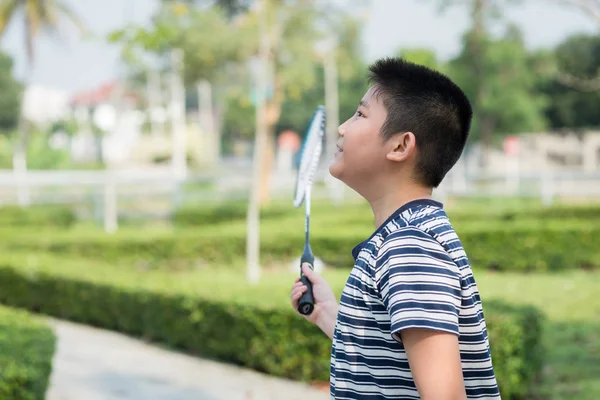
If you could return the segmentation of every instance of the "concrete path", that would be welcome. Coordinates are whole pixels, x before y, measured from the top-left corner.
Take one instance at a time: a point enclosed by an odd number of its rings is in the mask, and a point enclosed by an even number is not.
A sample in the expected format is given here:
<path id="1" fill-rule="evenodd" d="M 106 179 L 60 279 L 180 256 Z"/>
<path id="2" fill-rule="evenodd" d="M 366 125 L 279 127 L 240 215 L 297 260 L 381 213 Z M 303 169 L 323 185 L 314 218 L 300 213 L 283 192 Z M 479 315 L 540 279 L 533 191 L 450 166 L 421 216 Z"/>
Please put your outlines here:
<path id="1" fill-rule="evenodd" d="M 58 339 L 50 385 L 46 400 L 244 400 L 324 400 L 330 398 L 327 393 L 299 383 L 275 378 L 252 371 L 201 359 L 170 351 L 115 333 L 67 322 L 50 319 Z"/>

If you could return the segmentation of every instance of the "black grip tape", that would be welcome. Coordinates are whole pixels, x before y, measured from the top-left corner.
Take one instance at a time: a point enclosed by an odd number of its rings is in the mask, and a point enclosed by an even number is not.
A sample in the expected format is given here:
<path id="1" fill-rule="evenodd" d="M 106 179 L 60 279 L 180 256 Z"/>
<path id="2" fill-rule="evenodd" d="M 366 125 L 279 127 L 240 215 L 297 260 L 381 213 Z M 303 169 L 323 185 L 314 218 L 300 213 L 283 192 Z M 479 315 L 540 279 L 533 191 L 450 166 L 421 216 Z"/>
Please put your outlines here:
<path id="1" fill-rule="evenodd" d="M 303 315 L 310 315 L 314 309 L 314 300 L 313 295 L 312 284 L 308 278 L 302 273 L 302 266 L 304 263 L 308 263 L 311 269 L 314 269 L 314 256 L 310 253 L 305 252 L 301 258 L 301 281 L 307 288 L 299 300 L 298 305 L 298 312 Z"/>

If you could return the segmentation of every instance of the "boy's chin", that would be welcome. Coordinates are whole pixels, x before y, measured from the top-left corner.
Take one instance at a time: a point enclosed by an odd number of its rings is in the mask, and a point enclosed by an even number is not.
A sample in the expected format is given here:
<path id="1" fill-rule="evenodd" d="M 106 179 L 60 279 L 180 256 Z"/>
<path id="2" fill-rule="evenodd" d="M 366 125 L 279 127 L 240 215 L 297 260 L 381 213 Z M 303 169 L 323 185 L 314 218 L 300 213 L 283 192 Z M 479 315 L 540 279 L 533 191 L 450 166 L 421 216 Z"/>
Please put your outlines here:
<path id="1" fill-rule="evenodd" d="M 329 172 L 334 178 L 339 179 L 341 180 L 343 168 L 337 160 L 335 160 L 330 164 L 329 168 Z"/>

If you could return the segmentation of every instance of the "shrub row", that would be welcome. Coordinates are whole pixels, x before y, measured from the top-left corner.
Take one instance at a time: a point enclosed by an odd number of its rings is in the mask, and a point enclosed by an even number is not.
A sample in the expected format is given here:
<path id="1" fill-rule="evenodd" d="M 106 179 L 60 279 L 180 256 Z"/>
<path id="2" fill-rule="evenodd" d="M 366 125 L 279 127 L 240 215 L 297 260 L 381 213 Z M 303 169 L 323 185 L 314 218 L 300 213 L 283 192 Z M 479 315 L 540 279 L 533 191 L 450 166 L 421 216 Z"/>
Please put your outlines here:
<path id="1" fill-rule="evenodd" d="M 45 393 L 48 385 L 52 367 L 52 359 L 55 348 L 55 337 L 51 329 L 43 322 L 24 311 L 11 309 L 0 306 L 0 399 L 21 400 L 45 400 Z"/>
<path id="2" fill-rule="evenodd" d="M 452 221 L 509 221 L 519 219 L 600 219 L 600 204 L 589 204 L 581 206 L 528 207 L 496 210 L 492 208 L 474 210 L 470 209 L 448 209 L 448 214 Z M 203 226 L 245 220 L 247 213 L 247 203 L 239 200 L 234 202 L 222 202 L 204 206 L 193 207 L 189 206 L 176 210 L 172 216 L 173 223 L 177 226 Z M 323 218 L 334 221 L 353 221 L 372 223 L 372 217 L 370 209 L 365 203 L 353 203 L 338 207 L 328 203 L 318 202 L 312 206 L 314 215 Z M 290 203 L 284 203 L 278 202 L 265 207 L 261 211 L 261 219 L 266 220 L 300 214 Z"/>
<path id="3" fill-rule="evenodd" d="M 112 285 L 105 280 L 94 280 L 100 269 L 89 270 L 82 266 L 79 278 L 59 273 L 60 265 L 35 269 L 21 267 L 4 263 L 0 267 L 0 302 L 49 314 L 58 317 L 115 330 L 172 346 L 194 354 L 255 369 L 272 375 L 307 381 L 327 381 L 329 377 L 330 340 L 315 327 L 307 323 L 287 308 L 258 306 L 250 301 L 242 303 L 162 290 L 152 290 L 135 285 L 136 273 L 129 274 L 130 284 L 124 284 L 124 275 L 120 275 Z M 540 340 L 541 316 L 535 309 L 511 307 L 499 303 L 487 302 L 485 310 L 496 373 L 504 398 L 515 398 L 527 392 L 533 378 L 540 370 Z"/>
<path id="4" fill-rule="evenodd" d="M 72 225 L 76 222 L 76 215 L 74 211 L 68 207 L 53 205 L 34 205 L 26 207 L 22 207 L 11 205 L 0 206 L 0 226 L 23 227 L 68 227 Z"/>
<path id="5" fill-rule="evenodd" d="M 191 229 L 145 236 L 134 231 L 111 236 L 100 233 L 89 235 L 68 234 L 37 237 L 29 235 L 13 237 L 0 241 L 0 249 L 8 250 L 35 250 L 70 256 L 83 256 L 114 263 L 166 267 L 171 265 L 209 263 L 225 266 L 243 261 L 246 248 L 246 233 L 243 225 L 233 229 L 195 231 Z M 581 222 L 570 223 L 564 222 L 546 223 L 542 222 L 534 224 L 485 224 L 457 229 L 473 268 L 506 271 L 553 271 L 578 268 L 590 269 L 600 267 L 600 247 L 597 242 L 600 232 L 600 224 Z M 345 227 L 315 230 L 311 235 L 311 246 L 316 256 L 333 266 L 349 267 L 353 264 L 351 248 L 368 237 L 366 229 L 361 232 Z M 291 260 L 299 256 L 303 247 L 303 232 L 291 231 L 283 225 L 261 230 L 261 261 L 266 264 Z"/>
<path id="6" fill-rule="evenodd" d="M 186 206 L 179 209 L 174 212 L 171 217 L 173 222 L 176 226 L 200 226 L 245 220 L 247 215 L 248 203 L 244 201 L 230 201 L 228 202 L 212 203 L 212 204 L 199 207 Z M 261 210 L 261 219 L 270 219 L 283 216 L 290 213 L 292 208 L 291 201 L 288 207 L 281 205 L 275 205 Z"/>

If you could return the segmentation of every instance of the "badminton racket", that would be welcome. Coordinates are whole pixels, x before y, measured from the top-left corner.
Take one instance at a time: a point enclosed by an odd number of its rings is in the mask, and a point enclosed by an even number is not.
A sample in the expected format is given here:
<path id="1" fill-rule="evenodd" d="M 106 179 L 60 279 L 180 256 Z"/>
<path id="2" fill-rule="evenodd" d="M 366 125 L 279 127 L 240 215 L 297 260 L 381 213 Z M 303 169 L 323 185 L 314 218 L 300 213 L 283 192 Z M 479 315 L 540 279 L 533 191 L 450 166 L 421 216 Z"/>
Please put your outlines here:
<path id="1" fill-rule="evenodd" d="M 324 106 L 321 105 L 317 107 L 307 131 L 306 137 L 303 144 L 298 171 L 297 180 L 293 203 L 296 208 L 300 207 L 304 202 L 305 206 L 305 242 L 300 264 L 300 275 L 301 281 L 307 288 L 299 300 L 298 305 L 298 312 L 303 315 L 310 315 L 314 309 L 314 301 L 312 288 L 312 284 L 308 278 L 302 273 L 302 265 L 307 262 L 312 270 L 314 267 L 314 256 L 310 244 L 310 224 L 311 192 L 312 186 L 318 166 L 323 147 L 325 128 L 326 115 Z"/>

